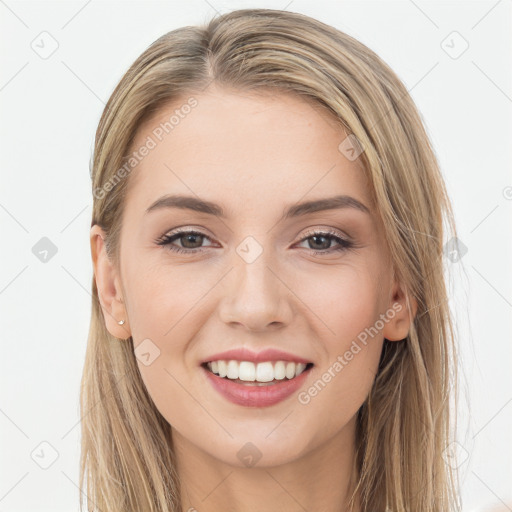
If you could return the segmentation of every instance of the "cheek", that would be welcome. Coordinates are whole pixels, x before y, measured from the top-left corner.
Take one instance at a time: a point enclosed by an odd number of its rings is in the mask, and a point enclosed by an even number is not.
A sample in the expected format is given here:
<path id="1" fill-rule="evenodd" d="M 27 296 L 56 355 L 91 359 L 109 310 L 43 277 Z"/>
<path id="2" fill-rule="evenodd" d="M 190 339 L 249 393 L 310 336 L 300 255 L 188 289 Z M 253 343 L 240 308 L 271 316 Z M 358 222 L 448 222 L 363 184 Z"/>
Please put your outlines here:
<path id="1" fill-rule="evenodd" d="M 304 281 L 298 295 L 305 298 L 305 302 L 326 328 L 321 331 L 326 333 L 325 342 L 329 351 L 340 350 L 366 328 L 374 324 L 378 317 L 384 304 L 381 281 L 376 273 L 365 265 L 351 265 L 347 264 L 334 269 Z"/>
<path id="2" fill-rule="evenodd" d="M 177 334 L 189 315 L 194 315 L 194 310 L 201 307 L 201 299 L 214 286 L 215 280 L 199 277 L 193 269 L 189 270 L 182 267 L 173 267 L 160 263 L 154 266 L 134 268 L 132 272 L 127 273 L 127 293 L 130 299 L 128 312 L 134 341 L 153 337 L 165 344 L 165 349 L 171 348 L 176 349 L 180 348 L 174 343 L 169 342 L 173 339 L 180 339 Z"/>
<path id="3" fill-rule="evenodd" d="M 169 423 L 181 425 L 180 415 L 187 409 L 187 419 L 201 416 L 201 410 L 197 403 L 193 401 L 187 391 L 192 373 L 197 370 L 187 358 L 189 343 L 194 337 L 195 331 L 200 325 L 199 313 L 202 305 L 201 300 L 212 286 L 207 279 L 191 277 L 191 271 L 180 268 L 172 268 L 161 264 L 144 268 L 126 268 L 127 307 L 137 363 L 142 379 L 153 402 Z"/>
<path id="4" fill-rule="evenodd" d="M 320 440 L 329 439 L 354 422 L 358 411 L 365 401 L 373 384 L 379 360 L 382 341 L 375 338 L 370 345 L 359 344 L 358 348 L 346 344 L 337 351 L 333 353 L 329 363 L 317 369 L 306 387 L 297 395 L 298 411 L 296 417 L 301 417 L 308 426 L 311 445 Z"/>
<path id="5" fill-rule="evenodd" d="M 333 432 L 348 421 L 358 410 L 366 398 L 372 386 L 377 370 L 383 343 L 382 326 L 379 320 L 384 302 L 379 279 L 373 271 L 354 268 L 344 268 L 342 272 L 332 274 L 332 278 L 323 282 L 321 289 L 317 284 L 312 292 L 311 303 L 329 330 L 322 329 L 323 335 L 321 345 L 323 352 L 320 363 L 315 369 L 315 377 L 298 397 L 298 402 L 312 415 L 323 419 L 324 426 L 331 425 Z"/>

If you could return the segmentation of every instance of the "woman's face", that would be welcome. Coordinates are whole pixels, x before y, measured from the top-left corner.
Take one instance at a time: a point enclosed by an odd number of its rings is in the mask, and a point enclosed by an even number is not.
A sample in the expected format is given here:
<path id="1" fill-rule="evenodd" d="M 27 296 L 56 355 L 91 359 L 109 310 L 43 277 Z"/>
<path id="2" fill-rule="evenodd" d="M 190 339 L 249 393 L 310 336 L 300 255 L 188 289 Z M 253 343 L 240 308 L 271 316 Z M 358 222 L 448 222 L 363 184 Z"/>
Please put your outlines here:
<path id="1" fill-rule="evenodd" d="M 131 150 L 146 154 L 132 173 L 122 221 L 119 269 L 108 265 L 97 226 L 93 227 L 92 238 L 98 251 L 97 278 L 108 329 L 115 336 L 126 339 L 131 333 L 141 376 L 155 404 L 179 438 L 212 457 L 232 465 L 247 466 L 247 456 L 259 457 L 258 466 L 280 464 L 299 458 L 337 436 L 353 440 L 356 413 L 368 395 L 376 373 L 384 337 L 392 341 L 405 338 L 409 325 L 403 295 L 393 279 L 383 231 L 377 219 L 360 159 L 347 147 L 346 134 L 324 113 L 298 98 L 282 94 L 260 96 L 217 90 L 195 96 L 194 108 L 182 108 L 188 97 L 163 109 L 140 128 Z M 256 354 L 271 348 L 289 353 L 290 360 L 299 359 L 312 363 L 290 395 L 278 396 L 269 386 L 283 386 L 285 378 L 267 386 L 252 386 L 256 399 L 232 401 L 212 383 L 230 380 L 210 374 L 201 364 L 230 349 L 247 349 Z M 205 202 L 217 205 L 214 209 L 179 207 L 161 199 L 170 196 L 187 197 L 182 206 Z M 331 208 L 297 207 L 303 203 L 329 199 L 344 196 Z M 248 385 L 230 383 L 228 389 L 249 390 Z M 285 356 L 271 356 L 263 359 L 274 364 Z M 165 124 L 178 109 L 173 125 Z M 123 328 L 115 322 L 122 317 L 126 322 Z M 250 376 L 253 366 L 244 364 L 245 368 Z M 269 403 L 260 397 L 269 392 Z M 249 356 L 237 358 L 252 363 Z"/>

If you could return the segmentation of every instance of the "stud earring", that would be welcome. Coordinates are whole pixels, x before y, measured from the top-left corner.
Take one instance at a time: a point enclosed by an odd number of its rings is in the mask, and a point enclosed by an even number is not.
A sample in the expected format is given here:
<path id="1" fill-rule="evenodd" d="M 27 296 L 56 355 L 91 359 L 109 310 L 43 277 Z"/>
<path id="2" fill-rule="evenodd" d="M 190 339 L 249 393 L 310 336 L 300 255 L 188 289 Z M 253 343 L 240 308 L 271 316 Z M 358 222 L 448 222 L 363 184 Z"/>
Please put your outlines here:
<path id="1" fill-rule="evenodd" d="M 122 320 L 118 321 L 119 326 L 120 325 L 123 325 L 125 322 L 125 320 Z"/>

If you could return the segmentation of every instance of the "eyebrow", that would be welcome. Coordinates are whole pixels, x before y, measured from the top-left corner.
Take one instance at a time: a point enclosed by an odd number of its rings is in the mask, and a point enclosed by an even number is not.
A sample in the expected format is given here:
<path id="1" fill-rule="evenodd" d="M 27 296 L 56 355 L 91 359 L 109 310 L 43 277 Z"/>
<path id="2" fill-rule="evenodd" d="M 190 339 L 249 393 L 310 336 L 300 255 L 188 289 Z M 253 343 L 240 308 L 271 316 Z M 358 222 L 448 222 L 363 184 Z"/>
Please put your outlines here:
<path id="1" fill-rule="evenodd" d="M 361 202 L 351 196 L 345 195 L 338 195 L 333 197 L 325 198 L 304 202 L 289 206 L 283 214 L 282 219 L 294 218 L 321 211 L 337 209 L 352 208 L 371 215 L 369 208 Z M 166 195 L 159 198 L 147 208 L 146 214 L 156 210 L 171 208 L 186 209 L 215 216 L 225 219 L 227 216 L 223 209 L 220 205 L 206 200 L 202 200 L 192 196 L 178 195 Z"/>

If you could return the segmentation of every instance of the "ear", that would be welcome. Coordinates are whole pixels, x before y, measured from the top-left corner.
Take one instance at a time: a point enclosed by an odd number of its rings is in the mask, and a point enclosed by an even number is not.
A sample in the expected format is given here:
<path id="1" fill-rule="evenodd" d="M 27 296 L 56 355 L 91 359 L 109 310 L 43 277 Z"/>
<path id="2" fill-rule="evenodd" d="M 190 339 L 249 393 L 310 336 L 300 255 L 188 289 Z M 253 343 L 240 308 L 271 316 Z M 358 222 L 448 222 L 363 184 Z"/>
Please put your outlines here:
<path id="1" fill-rule="evenodd" d="M 405 292 L 403 288 L 398 281 L 395 281 L 388 306 L 388 315 L 389 321 L 385 323 L 383 331 L 384 338 L 390 341 L 399 341 L 405 339 L 409 333 L 412 324 L 416 315 L 417 309 L 417 301 Z"/>
<path id="2" fill-rule="evenodd" d="M 119 277 L 116 269 L 108 257 L 105 245 L 105 234 L 102 228 L 97 225 L 93 225 L 90 232 L 91 253 L 93 262 L 94 272 L 99 299 L 102 309 L 107 329 L 115 338 L 124 339 L 130 338 L 131 334 L 125 306 L 122 295 L 122 290 Z M 118 322 L 123 319 L 125 324 L 121 325 Z"/>

